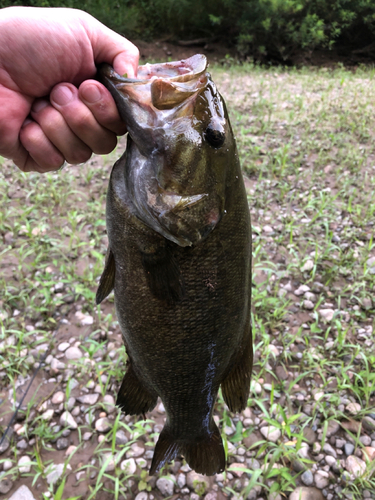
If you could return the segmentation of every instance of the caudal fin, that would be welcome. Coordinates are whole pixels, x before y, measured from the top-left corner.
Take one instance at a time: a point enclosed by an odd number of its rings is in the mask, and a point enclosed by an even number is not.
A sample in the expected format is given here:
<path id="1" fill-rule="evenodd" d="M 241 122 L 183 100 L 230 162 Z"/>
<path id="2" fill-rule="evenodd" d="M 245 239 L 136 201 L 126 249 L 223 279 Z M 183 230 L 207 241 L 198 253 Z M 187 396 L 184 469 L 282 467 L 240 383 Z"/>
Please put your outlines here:
<path id="1" fill-rule="evenodd" d="M 183 440 L 175 440 L 169 431 L 167 424 L 163 429 L 156 445 L 151 467 L 150 472 L 151 475 L 158 471 L 168 462 L 174 459 L 178 454 L 182 454 L 185 458 L 190 467 L 200 474 L 211 475 L 222 472 L 225 468 L 225 454 L 221 436 L 216 424 L 212 420 L 212 430 L 205 437 L 189 441 Z"/>

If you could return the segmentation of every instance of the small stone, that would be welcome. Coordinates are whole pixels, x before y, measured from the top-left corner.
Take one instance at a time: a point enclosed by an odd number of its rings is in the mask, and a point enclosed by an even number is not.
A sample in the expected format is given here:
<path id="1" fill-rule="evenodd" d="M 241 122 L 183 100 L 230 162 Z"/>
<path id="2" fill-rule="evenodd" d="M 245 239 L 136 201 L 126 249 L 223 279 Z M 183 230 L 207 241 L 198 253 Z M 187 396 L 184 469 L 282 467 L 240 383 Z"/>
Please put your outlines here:
<path id="1" fill-rule="evenodd" d="M 305 293 L 309 291 L 310 291 L 310 287 L 306 285 L 301 285 L 299 288 L 294 291 L 294 294 L 297 296 L 303 295 Z"/>
<path id="2" fill-rule="evenodd" d="M 328 443 L 325 443 L 323 447 L 323 451 L 327 454 L 332 456 L 336 458 L 337 456 L 337 454 L 333 447 Z"/>
<path id="3" fill-rule="evenodd" d="M 355 448 L 353 444 L 351 443 L 346 443 L 344 446 L 344 450 L 346 455 L 349 456 L 353 454 Z"/>
<path id="4" fill-rule="evenodd" d="M 310 310 L 314 309 L 314 303 L 312 301 L 308 300 L 304 300 L 303 305 L 304 308 L 308 310 Z"/>
<path id="5" fill-rule="evenodd" d="M 340 427 L 340 425 L 337 421 L 333 420 L 329 420 L 327 428 L 326 436 L 329 437 L 337 433 Z"/>
<path id="6" fill-rule="evenodd" d="M 315 488 L 311 487 L 297 487 L 291 494 L 289 497 L 289 500 L 325 500 L 325 499 L 321 492 Z"/>
<path id="7" fill-rule="evenodd" d="M 91 438 L 93 434 L 92 432 L 85 432 L 83 435 L 83 440 L 85 441 L 89 441 Z"/>
<path id="8" fill-rule="evenodd" d="M 58 439 L 56 443 L 56 448 L 59 450 L 65 450 L 69 445 L 69 440 L 66 438 L 62 437 Z"/>
<path id="9" fill-rule="evenodd" d="M 66 411 L 64 412 L 63 412 L 60 418 L 60 425 L 64 427 L 68 427 L 70 429 L 77 429 L 78 425 L 71 414 L 67 411 Z"/>
<path id="10" fill-rule="evenodd" d="M 62 475 L 64 471 L 65 464 L 63 463 L 59 463 L 61 464 L 51 464 L 51 466 L 49 466 L 47 470 L 48 472 L 46 476 L 46 480 L 49 485 L 53 485 L 54 484 L 59 480 Z M 71 467 L 69 463 L 66 468 L 67 469 L 71 470 Z"/>
<path id="11" fill-rule="evenodd" d="M 75 315 L 82 326 L 91 325 L 93 324 L 94 320 L 92 316 L 88 315 L 86 315 L 80 311 L 76 311 Z"/>
<path id="12" fill-rule="evenodd" d="M 13 486 L 13 483 L 10 478 L 2 478 L 4 479 L 0 479 L 0 493 L 5 495 L 6 494 L 10 491 Z"/>
<path id="13" fill-rule="evenodd" d="M 205 486 L 206 491 L 208 489 L 210 484 L 207 476 L 199 474 L 192 470 L 192 471 L 188 472 L 186 479 L 187 485 L 191 490 L 195 490 L 196 486 L 199 483 L 203 483 Z"/>
<path id="14" fill-rule="evenodd" d="M 132 476 L 135 474 L 137 467 L 134 459 L 132 457 L 121 462 L 120 466 L 121 470 L 125 471 L 126 476 L 127 475 Z"/>
<path id="15" fill-rule="evenodd" d="M 65 401 L 65 396 L 64 392 L 60 391 L 57 391 L 52 397 L 52 404 L 58 405 Z"/>
<path id="16" fill-rule="evenodd" d="M 128 441 L 128 437 L 127 439 L 125 432 L 122 430 L 120 430 L 116 432 L 116 444 L 119 445 L 125 445 Z"/>
<path id="17" fill-rule="evenodd" d="M 371 440 L 370 436 L 366 435 L 364 435 L 359 438 L 359 439 L 361 443 L 365 446 L 370 446 L 371 444 Z"/>
<path id="18" fill-rule="evenodd" d="M 184 487 L 186 483 L 186 478 L 185 474 L 181 473 L 177 476 L 177 484 L 180 489 Z"/>
<path id="19" fill-rule="evenodd" d="M 328 322 L 332 321 L 334 314 L 334 310 L 332 309 L 321 309 L 320 311 L 319 309 L 320 316 L 321 314 L 322 319 Z"/>
<path id="20" fill-rule="evenodd" d="M 171 496 L 173 495 L 174 485 L 173 481 L 170 479 L 165 477 L 161 477 L 156 481 L 156 485 L 160 492 L 161 492 L 163 496 Z"/>
<path id="21" fill-rule="evenodd" d="M 66 407 L 68 411 L 70 411 L 75 407 L 76 403 L 76 399 L 74 397 L 70 397 L 68 400 Z"/>
<path id="22" fill-rule="evenodd" d="M 63 371 L 65 368 L 65 364 L 56 358 L 53 358 L 50 365 L 50 372 L 51 374 L 56 375 L 61 371 Z"/>
<path id="23" fill-rule="evenodd" d="M 137 458 L 136 461 L 137 466 L 141 468 L 142 468 L 142 469 L 147 467 L 147 461 L 143 458 Z"/>
<path id="24" fill-rule="evenodd" d="M 326 464 L 330 466 L 330 467 L 334 467 L 332 466 L 336 465 L 336 460 L 333 456 L 329 455 L 328 454 L 325 458 L 325 460 Z"/>
<path id="25" fill-rule="evenodd" d="M 316 440 L 316 433 L 309 427 L 304 427 L 303 432 L 304 439 L 306 440 L 308 444 L 312 445 Z"/>
<path id="26" fill-rule="evenodd" d="M 115 405 L 115 401 L 112 395 L 105 395 L 103 399 L 103 404 L 105 408 L 106 412 L 110 414 L 114 412 L 116 408 Z"/>
<path id="27" fill-rule="evenodd" d="M 61 352 L 63 352 L 67 350 L 70 346 L 69 342 L 64 342 L 60 344 L 59 343 L 58 350 Z"/>
<path id="28" fill-rule="evenodd" d="M 372 301 L 371 297 L 366 297 L 361 300 L 362 309 L 363 308 L 364 310 L 368 310 L 372 309 L 373 305 L 372 306 Z"/>
<path id="29" fill-rule="evenodd" d="M 105 469 L 106 472 L 111 472 L 115 470 L 116 462 L 116 456 L 111 453 L 104 453 L 101 458 L 102 465 L 106 464 Z"/>
<path id="30" fill-rule="evenodd" d="M 371 432 L 374 432 L 375 430 L 375 420 L 369 416 L 365 416 L 362 421 L 363 427 L 367 430 Z"/>
<path id="31" fill-rule="evenodd" d="M 87 394 L 77 397 L 77 399 L 81 404 L 94 405 L 96 404 L 99 398 L 99 394 Z"/>
<path id="32" fill-rule="evenodd" d="M 107 417 L 103 417 L 96 420 L 95 424 L 95 428 L 98 432 L 103 433 L 105 433 L 109 431 L 111 427 L 111 425 Z"/>
<path id="33" fill-rule="evenodd" d="M 314 400 L 316 401 L 320 401 L 324 396 L 324 392 L 320 391 L 319 391 L 314 394 Z"/>
<path id="34" fill-rule="evenodd" d="M 361 410 L 361 406 L 360 404 L 351 402 L 346 406 L 346 410 L 351 414 L 354 415 L 358 414 Z"/>
<path id="35" fill-rule="evenodd" d="M 375 460 L 375 449 L 374 447 L 366 446 L 365 447 L 363 450 L 363 459 L 372 461 Z"/>
<path id="36" fill-rule="evenodd" d="M 20 440 L 17 444 L 17 449 L 24 450 L 28 447 L 28 444 L 26 440 L 24 439 Z"/>
<path id="37" fill-rule="evenodd" d="M 314 476 L 314 481 L 317 488 L 322 489 L 326 488 L 329 484 L 329 474 L 326 472 L 321 470 L 317 472 L 316 472 Z"/>
<path id="38" fill-rule="evenodd" d="M 69 360 L 76 360 L 82 358 L 83 354 L 81 350 L 77 347 L 72 346 L 74 347 L 69 347 L 65 352 L 65 357 Z"/>
<path id="39" fill-rule="evenodd" d="M 345 462 L 345 466 L 346 470 L 350 473 L 356 478 L 357 478 L 364 474 L 364 473 L 366 469 L 366 463 L 362 460 L 356 456 L 352 455 L 349 455 Z"/>
<path id="40" fill-rule="evenodd" d="M 126 456 L 127 458 L 136 457 L 142 456 L 144 452 L 144 448 L 136 443 L 135 443 L 133 444 L 132 444 L 130 449 L 127 453 Z"/>
<path id="41" fill-rule="evenodd" d="M 301 268 L 301 272 L 310 271 L 314 268 L 314 263 L 311 259 L 307 260 Z"/>
<path id="42" fill-rule="evenodd" d="M 4 459 L 3 466 L 3 471 L 5 471 L 5 472 L 9 470 L 13 467 L 13 463 L 12 460 L 6 459 L 5 461 Z"/>
<path id="43" fill-rule="evenodd" d="M 148 496 L 147 492 L 143 491 L 141 492 L 140 492 L 136 495 L 135 500 L 148 500 Z"/>
<path id="44" fill-rule="evenodd" d="M 9 499 L 10 500 L 35 500 L 35 498 L 30 490 L 27 486 L 23 485 L 17 489 Z"/>
<path id="45" fill-rule="evenodd" d="M 68 456 L 72 454 L 77 448 L 78 447 L 74 445 L 70 445 L 67 449 L 65 453 L 65 456 Z"/>
<path id="46" fill-rule="evenodd" d="M 301 476 L 301 479 L 304 485 L 308 486 L 312 485 L 314 480 L 312 472 L 310 470 L 306 470 Z"/>
<path id="47" fill-rule="evenodd" d="M 19 459 L 18 463 L 19 471 L 21 474 L 26 474 L 30 472 L 31 468 L 31 464 L 32 460 L 27 456 L 23 456 Z"/>
<path id="48" fill-rule="evenodd" d="M 42 419 L 48 421 L 52 420 L 52 419 L 54 415 L 54 410 L 52 409 L 48 409 L 48 410 L 44 412 L 41 416 Z"/>
<path id="49" fill-rule="evenodd" d="M 228 471 L 231 472 L 234 476 L 239 478 L 240 477 L 243 475 L 247 468 L 243 463 L 232 463 L 229 468 Z"/>
<path id="50" fill-rule="evenodd" d="M 265 426 L 260 429 L 261 434 L 268 440 L 272 442 L 276 442 L 280 437 L 281 435 L 281 431 L 277 428 L 273 426 Z"/>

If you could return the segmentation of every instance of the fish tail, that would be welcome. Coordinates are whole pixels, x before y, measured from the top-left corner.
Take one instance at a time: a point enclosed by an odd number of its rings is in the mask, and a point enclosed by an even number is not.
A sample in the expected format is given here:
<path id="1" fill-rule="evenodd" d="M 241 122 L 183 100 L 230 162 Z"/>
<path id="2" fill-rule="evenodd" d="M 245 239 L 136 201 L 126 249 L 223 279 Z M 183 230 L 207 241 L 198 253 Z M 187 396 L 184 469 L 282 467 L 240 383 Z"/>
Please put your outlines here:
<path id="1" fill-rule="evenodd" d="M 204 437 L 197 439 L 193 439 L 189 442 L 176 440 L 172 436 L 167 425 L 163 429 L 156 445 L 150 472 L 151 475 L 158 471 L 168 462 L 174 459 L 178 454 L 182 454 L 185 458 L 190 467 L 200 474 L 211 475 L 222 472 L 225 468 L 225 454 L 220 431 L 212 419 L 212 430 Z"/>

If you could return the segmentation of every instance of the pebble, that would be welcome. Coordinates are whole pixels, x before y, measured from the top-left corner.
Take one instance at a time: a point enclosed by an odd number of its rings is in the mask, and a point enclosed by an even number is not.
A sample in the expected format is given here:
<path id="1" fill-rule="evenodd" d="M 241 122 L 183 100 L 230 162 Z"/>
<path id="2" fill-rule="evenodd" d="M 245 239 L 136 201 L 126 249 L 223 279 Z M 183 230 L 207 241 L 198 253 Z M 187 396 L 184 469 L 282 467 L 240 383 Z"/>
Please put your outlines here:
<path id="1" fill-rule="evenodd" d="M 16 447 L 18 448 L 16 449 L 25 450 L 28 446 L 27 440 L 23 439 L 18 442 Z"/>
<path id="2" fill-rule="evenodd" d="M 116 444 L 119 445 L 123 445 L 127 443 L 128 442 L 128 438 L 126 436 L 124 431 L 122 430 L 120 430 L 116 432 Z"/>
<path id="3" fill-rule="evenodd" d="M 6 459 L 5 461 L 4 459 L 3 466 L 3 470 L 6 471 L 10 470 L 13 466 L 13 464 L 12 460 Z"/>
<path id="4" fill-rule="evenodd" d="M 76 311 L 75 315 L 79 321 L 82 326 L 91 325 L 93 324 L 94 320 L 92 316 L 90 315 L 86 315 L 80 311 Z"/>
<path id="5" fill-rule="evenodd" d="M 77 347 L 72 346 L 74 347 L 69 347 L 65 352 L 65 357 L 69 360 L 75 360 L 80 359 L 83 355 L 82 351 Z"/>
<path id="6" fill-rule="evenodd" d="M 372 461 L 375 460 L 375 447 L 373 447 L 365 446 L 364 450 L 363 451 L 363 458 L 364 460 L 368 459 Z M 5 462 L 3 466 L 4 468 L 5 466 Z M 5 471 L 5 468 L 4 469 Z"/>
<path id="7" fill-rule="evenodd" d="M 10 478 L 3 478 L 5 479 L 0 479 L 0 493 L 2 494 L 6 494 L 10 491 L 13 486 L 13 483 Z"/>
<path id="8" fill-rule="evenodd" d="M 133 445 L 132 443 L 130 450 L 126 453 L 126 457 L 129 458 L 134 457 L 138 457 L 144 454 L 144 448 L 136 443 L 134 443 Z"/>
<path id="9" fill-rule="evenodd" d="M 23 485 L 17 489 L 9 499 L 10 500 L 35 500 L 35 498 L 30 490 L 27 486 Z"/>
<path id="10" fill-rule="evenodd" d="M 105 395 L 103 399 L 103 404 L 105 408 L 106 412 L 110 414 L 114 412 L 116 408 L 115 405 L 115 401 L 113 396 L 111 395 Z"/>
<path id="11" fill-rule="evenodd" d="M 64 392 L 60 391 L 57 391 L 52 397 L 51 403 L 56 405 L 60 404 L 65 401 L 65 396 Z"/>
<path id="12" fill-rule="evenodd" d="M 297 297 L 298 296 L 305 294 L 305 293 L 310 291 L 310 287 L 306 285 L 301 285 L 299 288 L 294 291 L 294 293 Z"/>
<path id="13" fill-rule="evenodd" d="M 320 309 L 319 312 L 323 320 L 324 320 L 328 322 L 332 321 L 334 314 L 334 310 L 332 309 Z"/>
<path id="14" fill-rule="evenodd" d="M 196 485 L 199 483 L 203 483 L 205 485 L 205 489 L 207 490 L 210 484 L 208 477 L 200 474 L 192 470 L 186 475 L 186 481 L 187 485 L 190 489 L 194 491 L 196 489 Z M 226 476 L 228 477 L 229 472 Z"/>
<path id="15" fill-rule="evenodd" d="M 297 487 L 291 494 L 289 497 L 289 500 L 325 500 L 325 499 L 322 493 L 317 489 L 312 487 L 313 488 L 307 487 Z"/>
<path id="16" fill-rule="evenodd" d="M 60 425 L 64 427 L 68 427 L 70 429 L 77 429 L 78 425 L 77 423 L 71 414 L 67 411 L 63 412 L 60 418 Z"/>
<path id="17" fill-rule="evenodd" d="M 325 443 L 323 447 L 323 451 L 328 455 L 330 455 L 336 458 L 337 456 L 337 454 L 335 450 L 329 443 Z"/>
<path id="18" fill-rule="evenodd" d="M 185 474 L 181 473 L 177 476 L 177 484 L 180 489 L 184 487 L 186 484 L 186 478 Z"/>
<path id="19" fill-rule="evenodd" d="M 374 432 L 375 430 L 375 420 L 369 416 L 365 416 L 362 421 L 363 427 L 367 430 L 371 432 Z"/>
<path id="20" fill-rule="evenodd" d="M 303 305 L 304 308 L 308 310 L 310 310 L 314 309 L 314 303 L 310 300 L 304 300 Z"/>
<path id="21" fill-rule="evenodd" d="M 320 470 L 314 474 L 314 481 L 317 488 L 322 489 L 326 488 L 329 484 L 329 475 L 326 471 Z"/>
<path id="22" fill-rule="evenodd" d="M 59 463 L 61 464 L 53 464 L 49 466 L 47 470 L 49 471 L 47 475 L 46 476 L 46 480 L 50 486 L 54 484 L 59 480 L 62 475 L 64 471 L 65 464 L 63 463 Z M 71 470 L 71 467 L 69 463 L 65 468 Z"/>
<path id="23" fill-rule="evenodd" d="M 65 364 L 57 359 L 58 358 L 53 358 L 51 362 L 50 369 L 50 373 L 54 375 L 57 375 L 59 372 L 64 370 L 65 368 Z"/>
<path id="24" fill-rule="evenodd" d="M 137 466 L 141 468 L 146 468 L 147 466 L 147 461 L 143 458 L 137 458 L 136 461 Z"/>
<path id="25" fill-rule="evenodd" d="M 25 473 L 26 474 L 30 472 L 31 468 L 31 461 L 30 457 L 26 456 L 23 456 L 19 459 L 18 463 L 19 471 L 21 474 Z"/>
<path id="26" fill-rule="evenodd" d="M 314 268 L 314 263 L 311 259 L 307 260 L 301 268 L 301 272 L 310 271 Z"/>
<path id="27" fill-rule="evenodd" d="M 54 410 L 52 409 L 48 409 L 48 410 L 44 412 L 41 416 L 42 419 L 48 421 L 52 420 L 52 419 L 54 415 Z"/>
<path id="28" fill-rule="evenodd" d="M 344 446 L 344 450 L 346 455 L 349 456 L 353 454 L 355 448 L 353 444 L 351 443 L 346 443 Z"/>
<path id="29" fill-rule="evenodd" d="M 99 394 L 85 394 L 85 395 L 77 397 L 78 402 L 82 403 L 80 404 L 94 405 L 96 404 L 99 398 Z"/>
<path id="30" fill-rule="evenodd" d="M 261 434 L 267 439 L 272 442 L 276 442 L 280 437 L 281 435 L 281 431 L 277 428 L 273 426 L 265 426 L 260 429 Z"/>
<path id="31" fill-rule="evenodd" d="M 69 440 L 66 438 L 62 437 L 58 439 L 57 438 L 56 446 L 57 450 L 65 450 L 69 445 Z"/>
<path id="32" fill-rule="evenodd" d="M 346 409 L 350 414 L 354 415 L 358 414 L 361 410 L 361 406 L 360 404 L 351 402 L 346 407 Z"/>
<path id="33" fill-rule="evenodd" d="M 63 352 L 67 350 L 70 346 L 69 342 L 64 342 L 60 344 L 59 343 L 58 350 L 61 352 Z"/>
<path id="34" fill-rule="evenodd" d="M 350 473 L 356 478 L 364 474 L 364 473 L 366 469 L 366 463 L 362 460 L 356 456 L 352 455 L 348 456 L 345 462 L 345 466 L 346 470 Z"/>
<path id="35" fill-rule="evenodd" d="M 121 462 L 120 466 L 121 470 L 125 471 L 126 474 L 130 476 L 134 475 L 136 471 L 137 468 L 135 460 L 132 457 Z"/>
<path id="36" fill-rule="evenodd" d="M 145 491 L 141 491 L 143 492 L 140 492 L 136 495 L 135 500 L 148 500 L 148 495 Z"/>
<path id="37" fill-rule="evenodd" d="M 116 456 L 113 454 L 109 452 L 110 453 L 104 453 L 101 458 L 102 465 L 104 465 L 106 463 L 105 471 L 107 472 L 111 472 L 115 470 L 116 462 Z"/>
<path id="38" fill-rule="evenodd" d="M 337 433 L 340 427 L 340 425 L 337 421 L 333 420 L 329 420 L 327 428 L 326 436 L 329 437 Z"/>
<path id="39" fill-rule="evenodd" d="M 95 428 L 98 432 L 103 433 L 105 433 L 109 431 L 111 427 L 111 425 L 107 417 L 103 417 L 96 420 L 95 424 Z"/>
<path id="40" fill-rule="evenodd" d="M 313 484 L 314 480 L 312 472 L 310 470 L 306 470 L 301 476 L 301 479 L 304 485 L 309 486 Z"/>
<path id="41" fill-rule="evenodd" d="M 83 440 L 85 441 L 89 441 L 91 438 L 93 434 L 92 432 L 85 432 L 83 435 Z"/>
<path id="42" fill-rule="evenodd" d="M 164 496 L 171 496 L 173 495 L 174 485 L 173 480 L 165 477 L 161 477 L 156 481 L 156 485 L 159 490 L 162 494 Z"/>

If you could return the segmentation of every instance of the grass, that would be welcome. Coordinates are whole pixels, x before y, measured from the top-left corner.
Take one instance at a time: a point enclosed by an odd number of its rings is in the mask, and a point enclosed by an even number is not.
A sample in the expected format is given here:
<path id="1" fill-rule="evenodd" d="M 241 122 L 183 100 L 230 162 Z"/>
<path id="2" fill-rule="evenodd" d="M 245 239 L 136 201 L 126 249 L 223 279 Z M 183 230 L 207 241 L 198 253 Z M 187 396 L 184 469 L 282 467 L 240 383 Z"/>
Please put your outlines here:
<path id="1" fill-rule="evenodd" d="M 360 67 L 352 71 L 342 69 L 267 69 L 249 65 L 211 69 L 218 87 L 226 98 L 244 169 L 253 226 L 254 283 L 252 312 L 256 351 L 249 411 L 240 416 L 229 413 L 219 395 L 216 410 L 228 452 L 229 464 L 242 462 L 243 468 L 233 464 L 217 479 L 220 490 L 236 498 L 285 497 L 300 484 L 303 469 L 319 470 L 327 465 L 304 436 L 312 431 L 321 447 L 329 440 L 330 426 L 347 422 L 349 417 L 357 424 L 375 413 L 374 299 L 375 281 L 374 213 L 375 157 L 373 138 L 375 69 Z M 30 446 L 23 452 L 13 442 L 4 456 L 12 461 L 12 468 L 4 473 L 17 484 L 33 485 L 47 498 L 128 498 L 140 491 L 155 491 L 155 481 L 139 463 L 135 474 L 128 474 L 120 465 L 135 442 L 152 451 L 157 434 L 153 426 L 163 418 L 155 410 L 145 422 L 108 412 L 111 429 L 99 439 L 92 422 L 106 409 L 101 398 L 106 394 L 114 394 L 122 377 L 125 359 L 111 297 L 102 308 L 95 307 L 94 296 L 106 249 L 104 210 L 106 188 L 111 166 L 120 153 L 115 152 L 102 159 L 95 157 L 83 167 L 66 168 L 62 174 L 23 174 L 3 159 L 0 175 L 0 234 L 4 242 L 1 246 L 0 303 L 0 385 L 3 401 L 0 425 L 6 426 L 13 408 L 6 404 L 9 390 L 17 397 L 18 384 L 33 371 L 44 348 L 58 357 L 58 344 L 73 337 L 80 341 L 83 358 L 70 364 L 52 376 L 48 364 L 42 367 L 38 391 L 24 403 L 24 433 Z M 51 450 L 64 430 L 58 427 L 58 408 L 52 422 L 43 420 L 40 408 L 58 390 L 65 392 L 64 408 L 81 387 L 97 387 L 101 397 L 93 407 L 81 407 L 77 420 L 82 423 L 70 434 L 79 452 L 65 458 L 63 450 L 57 458 L 66 465 L 59 480 L 51 486 L 46 482 Z M 326 489 L 333 499 L 362 499 L 364 490 L 375 491 L 374 462 L 366 461 L 364 474 L 351 478 L 344 470 L 345 453 L 337 456 L 337 470 L 329 469 L 330 478 Z M 363 435 L 375 441 L 375 430 L 357 426 L 346 432 L 341 426 L 334 436 L 353 442 L 362 459 Z M 281 435 L 274 443 L 258 433 L 263 424 L 279 430 Z M 28 474 L 20 472 L 17 460 L 26 453 L 33 465 Z M 75 314 L 77 310 L 93 319 L 93 325 L 83 326 Z M 125 445 L 116 445 L 116 434 L 121 429 L 129 439 Z M 349 415 L 347 404 L 359 403 L 360 412 Z M 194 489 L 201 497 L 206 491 L 205 485 L 198 481 Z M 324 320 L 321 311 L 329 308 L 334 312 L 332 319 Z M 115 457 L 114 470 L 107 470 L 111 457 Z M 309 287 L 299 295 L 293 293 L 302 285 Z M 174 471 L 169 465 L 162 472 L 167 476 Z M 93 433 L 88 442 L 82 438 L 85 432 Z M 310 455 L 303 454 L 307 445 Z"/>

